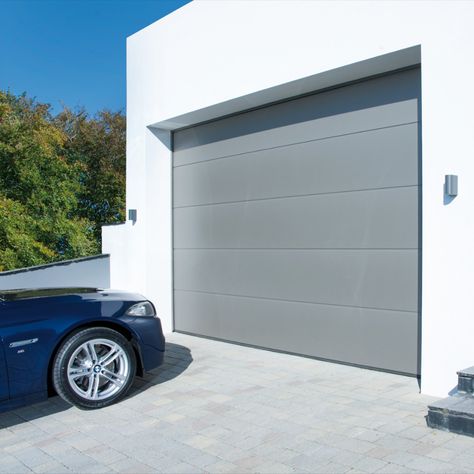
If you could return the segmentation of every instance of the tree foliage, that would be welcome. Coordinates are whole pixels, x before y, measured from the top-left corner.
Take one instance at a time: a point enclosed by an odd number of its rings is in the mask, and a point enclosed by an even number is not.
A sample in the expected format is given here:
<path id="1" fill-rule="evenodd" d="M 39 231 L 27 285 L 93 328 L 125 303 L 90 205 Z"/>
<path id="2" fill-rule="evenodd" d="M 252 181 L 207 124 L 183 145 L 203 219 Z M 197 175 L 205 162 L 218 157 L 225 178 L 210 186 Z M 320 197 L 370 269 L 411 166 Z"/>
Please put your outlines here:
<path id="1" fill-rule="evenodd" d="M 49 105 L 36 102 L 25 95 L 17 96 L 0 90 L 0 271 L 5 270 L 94 254 L 100 252 L 100 225 L 123 220 L 125 191 L 125 119 L 121 113 L 102 112 L 92 119 L 82 110 L 76 112 L 66 109 L 56 117 L 52 116 Z"/>
<path id="2" fill-rule="evenodd" d="M 96 239 L 100 241 L 101 227 L 104 223 L 115 223 L 123 221 L 124 217 L 125 189 L 125 172 L 126 158 L 125 151 L 126 133 L 125 118 L 123 114 L 106 111 L 99 112 L 96 118 L 89 118 L 85 111 L 74 112 L 66 108 L 56 119 L 56 123 L 66 135 L 65 151 L 68 162 L 73 165 L 78 165 L 85 171 L 80 175 L 81 187 L 78 196 L 78 216 L 88 220 L 93 223 L 93 229 Z"/>

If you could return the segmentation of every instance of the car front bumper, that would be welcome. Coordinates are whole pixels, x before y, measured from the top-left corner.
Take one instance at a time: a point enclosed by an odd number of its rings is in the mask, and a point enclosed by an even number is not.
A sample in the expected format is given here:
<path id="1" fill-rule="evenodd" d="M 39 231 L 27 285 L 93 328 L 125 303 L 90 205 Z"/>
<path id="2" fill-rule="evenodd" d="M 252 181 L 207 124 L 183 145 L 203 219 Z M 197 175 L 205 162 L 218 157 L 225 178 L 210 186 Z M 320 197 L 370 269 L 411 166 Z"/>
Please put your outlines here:
<path id="1" fill-rule="evenodd" d="M 157 317 L 126 317 L 122 320 L 132 329 L 135 334 L 135 345 L 140 354 L 143 369 L 145 372 L 153 369 L 159 366 L 163 363 L 165 348 L 165 339 L 163 333 L 160 319 Z"/>

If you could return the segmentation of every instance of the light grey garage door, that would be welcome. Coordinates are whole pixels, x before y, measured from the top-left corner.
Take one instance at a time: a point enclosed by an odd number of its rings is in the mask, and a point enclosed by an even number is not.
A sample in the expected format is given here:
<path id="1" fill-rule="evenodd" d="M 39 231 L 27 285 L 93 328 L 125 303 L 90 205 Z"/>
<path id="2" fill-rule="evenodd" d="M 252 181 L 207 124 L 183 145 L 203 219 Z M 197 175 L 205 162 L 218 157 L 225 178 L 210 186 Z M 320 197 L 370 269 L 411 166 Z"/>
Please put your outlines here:
<path id="1" fill-rule="evenodd" d="M 174 133 L 174 278 L 175 330 L 360 365 L 411 374 L 418 373 L 419 273 L 419 136 L 420 69 L 411 69 L 262 108 L 179 131 Z"/>

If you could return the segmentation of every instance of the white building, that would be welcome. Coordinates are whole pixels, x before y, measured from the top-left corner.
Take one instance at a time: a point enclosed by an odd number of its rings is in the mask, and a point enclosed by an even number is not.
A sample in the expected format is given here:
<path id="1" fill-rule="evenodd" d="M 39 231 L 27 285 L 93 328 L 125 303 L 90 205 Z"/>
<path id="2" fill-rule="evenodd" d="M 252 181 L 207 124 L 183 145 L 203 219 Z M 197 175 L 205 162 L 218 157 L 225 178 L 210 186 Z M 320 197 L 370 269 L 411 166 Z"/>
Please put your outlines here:
<path id="1" fill-rule="evenodd" d="M 111 287 L 141 291 L 155 302 L 165 328 L 337 361 L 420 376 L 422 392 L 443 397 L 456 385 L 456 371 L 474 364 L 474 311 L 471 303 L 474 284 L 474 226 L 473 93 L 474 6 L 472 2 L 259 1 L 229 0 L 222 2 L 195 1 L 130 37 L 127 43 L 127 208 L 137 210 L 137 221 L 103 229 L 103 251 L 111 254 Z M 444 189 L 445 175 L 459 176 L 459 192 Z"/>

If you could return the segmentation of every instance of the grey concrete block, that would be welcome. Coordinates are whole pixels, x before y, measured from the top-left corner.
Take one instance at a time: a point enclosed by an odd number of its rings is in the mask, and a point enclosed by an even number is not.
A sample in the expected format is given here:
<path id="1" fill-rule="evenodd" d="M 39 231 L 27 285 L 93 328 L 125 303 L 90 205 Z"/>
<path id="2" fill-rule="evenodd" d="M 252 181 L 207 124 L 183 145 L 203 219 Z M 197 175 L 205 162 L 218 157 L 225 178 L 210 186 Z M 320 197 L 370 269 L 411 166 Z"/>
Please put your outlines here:
<path id="1" fill-rule="evenodd" d="M 458 397 L 448 397 L 435 403 L 431 403 L 428 407 L 427 424 L 430 427 L 474 437 L 474 397 L 467 395 Z"/>

